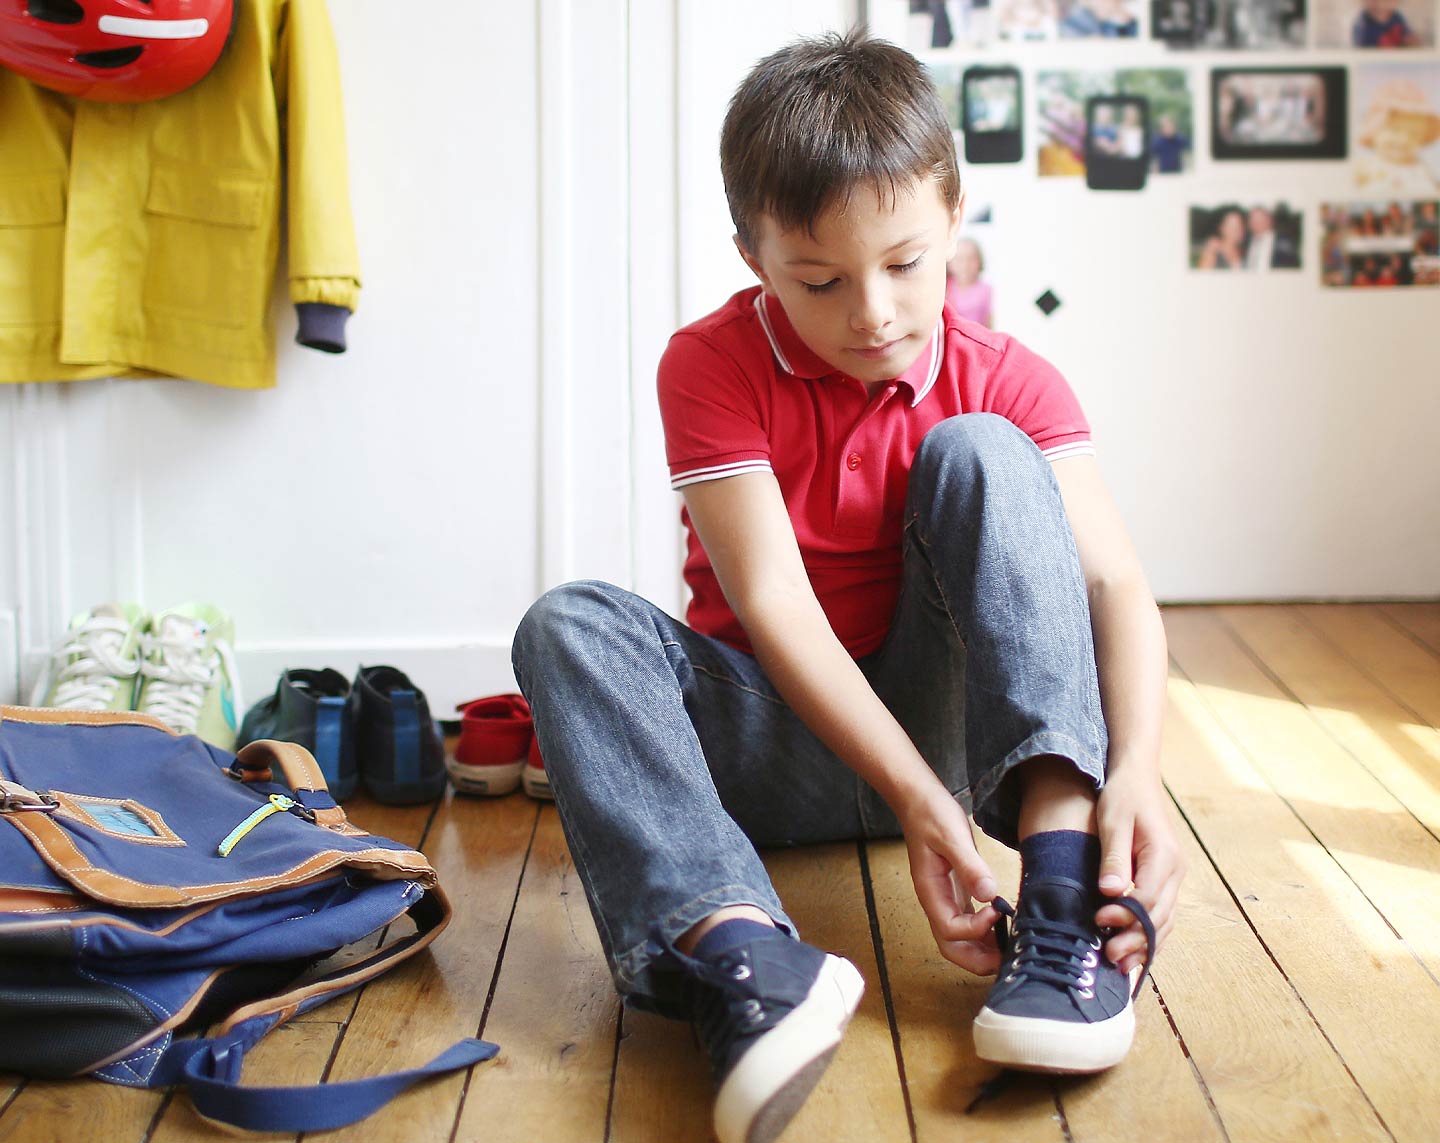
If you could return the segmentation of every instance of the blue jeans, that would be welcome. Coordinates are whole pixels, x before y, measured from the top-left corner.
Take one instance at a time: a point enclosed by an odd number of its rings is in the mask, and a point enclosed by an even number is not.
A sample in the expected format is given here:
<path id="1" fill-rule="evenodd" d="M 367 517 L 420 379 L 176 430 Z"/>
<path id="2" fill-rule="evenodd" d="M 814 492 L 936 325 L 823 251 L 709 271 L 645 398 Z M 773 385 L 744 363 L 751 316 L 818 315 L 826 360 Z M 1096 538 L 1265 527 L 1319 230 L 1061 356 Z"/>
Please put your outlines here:
<path id="1" fill-rule="evenodd" d="M 881 798 L 820 742 L 779 696 L 754 657 L 691 629 L 635 595 L 602 582 L 584 581 L 555 588 L 533 604 L 517 631 L 512 654 L 517 680 L 529 702 L 560 818 L 617 986 L 630 1005 L 684 1016 L 684 984 L 668 948 L 694 924 L 723 906 L 754 905 L 794 933 L 755 847 L 898 836 L 900 824 Z M 1005 844 L 1015 845 L 1020 795 L 1006 775 L 1021 762 L 1046 754 L 1068 758 L 1100 787 L 1106 747 L 1084 580 L 1053 473 L 1033 442 L 1003 417 L 973 413 L 943 421 L 924 438 L 910 474 L 903 532 L 903 583 L 892 627 L 882 648 L 858 661 L 863 674 L 939 777 L 981 828 Z"/>

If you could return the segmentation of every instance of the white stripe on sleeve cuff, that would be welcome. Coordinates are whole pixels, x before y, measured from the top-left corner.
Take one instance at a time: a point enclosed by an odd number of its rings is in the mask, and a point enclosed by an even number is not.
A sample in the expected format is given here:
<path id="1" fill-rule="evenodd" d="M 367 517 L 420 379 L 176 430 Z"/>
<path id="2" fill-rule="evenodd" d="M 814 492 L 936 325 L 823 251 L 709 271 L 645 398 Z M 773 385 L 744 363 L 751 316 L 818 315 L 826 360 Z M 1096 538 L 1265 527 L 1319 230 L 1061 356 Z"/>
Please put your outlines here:
<path id="1" fill-rule="evenodd" d="M 1042 451 L 1046 459 L 1050 461 L 1088 455 L 1093 456 L 1096 452 L 1092 441 L 1077 441 L 1056 446 Z"/>
<path id="2" fill-rule="evenodd" d="M 676 490 L 691 484 L 714 480 L 751 472 L 773 472 L 770 462 L 763 459 L 755 459 L 708 467 L 694 469 L 675 474 L 671 481 L 671 487 Z"/>

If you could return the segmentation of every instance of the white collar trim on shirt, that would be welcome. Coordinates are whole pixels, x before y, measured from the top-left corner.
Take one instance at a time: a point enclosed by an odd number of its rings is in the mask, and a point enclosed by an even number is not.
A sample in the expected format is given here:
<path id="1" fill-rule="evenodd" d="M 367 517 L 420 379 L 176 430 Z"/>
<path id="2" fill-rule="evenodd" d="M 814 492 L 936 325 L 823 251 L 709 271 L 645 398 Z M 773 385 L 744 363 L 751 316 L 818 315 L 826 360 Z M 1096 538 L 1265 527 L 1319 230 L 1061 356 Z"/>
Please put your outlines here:
<path id="1" fill-rule="evenodd" d="M 788 373 L 794 375 L 794 370 L 783 353 L 781 349 L 769 318 L 765 302 L 765 294 L 763 290 L 755 296 L 753 304 L 776 359 L 782 368 Z"/>
<path id="2" fill-rule="evenodd" d="M 912 408 L 917 406 L 930 391 L 938 378 L 943 354 L 944 325 L 943 317 L 938 323 L 930 343 L 931 355 L 930 364 L 924 384 L 918 389 L 912 402 Z M 782 351 L 767 312 L 764 290 L 755 295 L 753 304 L 777 362 L 788 373 L 794 375 L 794 370 Z"/>
<path id="3" fill-rule="evenodd" d="M 944 338 L 944 323 L 943 318 L 938 322 L 931 341 L 931 359 L 926 380 L 923 385 L 916 393 L 912 403 L 912 408 L 917 406 L 930 391 L 938 378 L 943 355 L 942 350 Z"/>

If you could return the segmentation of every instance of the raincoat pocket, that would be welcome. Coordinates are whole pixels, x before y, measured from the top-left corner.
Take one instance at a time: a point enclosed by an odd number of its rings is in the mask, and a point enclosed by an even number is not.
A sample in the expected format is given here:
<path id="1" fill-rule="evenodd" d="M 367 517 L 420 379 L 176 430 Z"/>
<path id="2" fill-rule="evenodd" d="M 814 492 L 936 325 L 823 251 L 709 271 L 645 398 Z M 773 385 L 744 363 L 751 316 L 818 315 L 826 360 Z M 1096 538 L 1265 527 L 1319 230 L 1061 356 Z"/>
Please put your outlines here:
<path id="1" fill-rule="evenodd" d="M 145 208 L 149 247 L 143 301 L 145 311 L 182 317 L 208 324 L 237 328 L 264 323 L 271 268 L 266 250 L 266 228 L 262 226 L 272 197 L 266 178 L 240 173 L 214 173 L 159 163 L 153 168 Z"/>
<path id="2" fill-rule="evenodd" d="M 65 201 L 64 177 L 58 174 L 0 176 L 0 326 L 33 326 L 59 323 L 62 309 Z"/>

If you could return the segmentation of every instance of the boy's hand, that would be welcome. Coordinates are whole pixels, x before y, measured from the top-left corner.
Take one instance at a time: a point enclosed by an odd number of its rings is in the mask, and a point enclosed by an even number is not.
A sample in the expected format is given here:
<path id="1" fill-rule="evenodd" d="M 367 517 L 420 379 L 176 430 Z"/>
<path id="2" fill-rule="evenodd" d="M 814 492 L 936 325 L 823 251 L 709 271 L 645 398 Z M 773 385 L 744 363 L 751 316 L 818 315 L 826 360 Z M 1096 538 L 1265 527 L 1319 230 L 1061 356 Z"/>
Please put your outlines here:
<path id="1" fill-rule="evenodd" d="M 1136 770 L 1131 777 L 1123 771 L 1112 774 L 1101 791 L 1096 812 L 1102 851 L 1100 889 L 1105 896 L 1124 896 L 1133 878 L 1134 888 L 1129 895 L 1140 901 L 1150 915 L 1156 931 L 1156 953 L 1173 927 L 1173 910 L 1187 866 L 1177 843 L 1163 788 L 1155 775 Z M 1097 913 L 1097 924 L 1122 930 L 1106 943 L 1106 956 L 1125 973 L 1142 963 L 1146 938 L 1131 914 L 1121 906 L 1106 906 Z"/>
<path id="2" fill-rule="evenodd" d="M 976 974 L 992 974 L 999 969 L 1000 955 L 992 930 L 998 914 L 988 903 L 996 893 L 996 881 L 975 847 L 968 819 L 953 797 L 937 783 L 936 789 L 899 814 L 907 848 L 912 879 L 917 896 L 927 916 L 937 946 L 946 959 Z M 977 913 L 971 898 L 987 902 Z"/>

